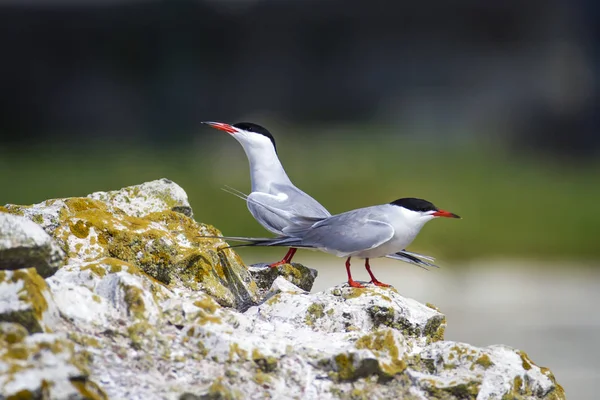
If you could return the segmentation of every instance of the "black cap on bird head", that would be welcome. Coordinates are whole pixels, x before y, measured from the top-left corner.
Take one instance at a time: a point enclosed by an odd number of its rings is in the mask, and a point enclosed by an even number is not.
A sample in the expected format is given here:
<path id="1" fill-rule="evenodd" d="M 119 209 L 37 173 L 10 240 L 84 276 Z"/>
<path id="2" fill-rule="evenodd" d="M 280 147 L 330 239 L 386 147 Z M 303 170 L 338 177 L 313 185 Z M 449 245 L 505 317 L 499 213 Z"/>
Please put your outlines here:
<path id="1" fill-rule="evenodd" d="M 257 124 L 248 122 L 241 122 L 231 125 L 236 128 L 250 132 L 256 133 L 264 136 L 268 138 L 272 143 L 275 150 L 277 150 L 275 140 L 271 133 L 265 128 Z"/>
<path id="2" fill-rule="evenodd" d="M 453 213 L 443 210 L 438 209 L 434 204 L 426 200 L 417 198 L 402 198 L 389 203 L 392 205 L 398 206 L 412 211 L 419 212 L 432 212 L 431 215 L 438 217 L 456 218 L 460 218 L 459 216 Z"/>

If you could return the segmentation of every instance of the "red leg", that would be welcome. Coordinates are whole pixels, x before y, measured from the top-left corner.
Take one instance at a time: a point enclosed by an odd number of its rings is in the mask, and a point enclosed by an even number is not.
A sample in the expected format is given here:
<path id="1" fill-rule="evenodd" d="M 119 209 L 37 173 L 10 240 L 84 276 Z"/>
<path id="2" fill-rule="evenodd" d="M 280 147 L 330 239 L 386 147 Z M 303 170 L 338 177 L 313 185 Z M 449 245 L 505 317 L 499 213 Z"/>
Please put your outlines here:
<path id="1" fill-rule="evenodd" d="M 270 264 L 269 267 L 274 268 L 284 264 L 289 264 L 297 250 L 296 248 L 290 248 L 289 250 L 281 261 L 274 263 Z"/>
<path id="2" fill-rule="evenodd" d="M 348 277 L 348 282 L 349 286 L 357 288 L 364 288 L 364 286 L 357 282 L 353 280 L 351 275 L 350 268 L 351 266 L 350 261 L 351 257 L 348 257 L 348 258 L 345 263 Z"/>
<path id="3" fill-rule="evenodd" d="M 369 263 L 369 258 L 365 259 L 365 267 L 371 278 L 371 283 L 377 286 L 384 287 L 390 287 L 390 285 L 388 284 L 383 283 L 377 280 L 371 270 Z"/>

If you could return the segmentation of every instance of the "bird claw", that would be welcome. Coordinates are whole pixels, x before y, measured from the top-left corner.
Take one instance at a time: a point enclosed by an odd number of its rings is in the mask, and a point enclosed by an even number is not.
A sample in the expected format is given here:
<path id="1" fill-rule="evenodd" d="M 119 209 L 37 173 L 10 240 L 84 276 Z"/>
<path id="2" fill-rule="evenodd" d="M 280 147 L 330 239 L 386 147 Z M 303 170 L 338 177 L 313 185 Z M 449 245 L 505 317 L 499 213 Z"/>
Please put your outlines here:
<path id="1" fill-rule="evenodd" d="M 365 286 L 353 280 L 347 282 L 350 287 L 359 288 L 365 288 Z"/>

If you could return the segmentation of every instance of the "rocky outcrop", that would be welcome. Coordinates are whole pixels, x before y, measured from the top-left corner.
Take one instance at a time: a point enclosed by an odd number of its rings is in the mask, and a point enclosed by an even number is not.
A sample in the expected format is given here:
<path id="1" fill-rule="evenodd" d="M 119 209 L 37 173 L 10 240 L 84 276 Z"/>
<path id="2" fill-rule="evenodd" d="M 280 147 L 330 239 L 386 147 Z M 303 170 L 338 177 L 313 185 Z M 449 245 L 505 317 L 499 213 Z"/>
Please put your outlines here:
<path id="1" fill-rule="evenodd" d="M 32 206 L 5 205 L 8 212 L 25 216 L 38 224 L 55 239 L 66 255 L 66 266 L 53 282 L 64 282 L 73 271 L 86 272 L 97 277 L 111 279 L 107 274 L 123 270 L 138 277 L 158 298 L 164 288 L 177 289 L 203 290 L 224 306 L 243 308 L 257 301 L 258 289 L 240 258 L 231 250 L 218 248 L 227 246 L 222 242 L 202 240 L 199 235 L 219 235 L 218 231 L 211 226 L 200 224 L 190 217 L 192 213 L 186 194 L 179 186 L 168 180 L 163 179 L 111 192 L 97 192 L 83 198 L 52 199 Z"/>
<path id="2" fill-rule="evenodd" d="M 33 265 L 7 264 L 11 270 L 0 271 L 0 398 L 15 396 L 40 398 L 215 399 L 261 399 L 265 398 L 342 399 L 400 398 L 407 399 L 564 399 L 564 393 L 549 370 L 537 366 L 522 352 L 502 345 L 483 348 L 443 340 L 446 318 L 434 306 L 427 306 L 401 296 L 394 289 L 373 287 L 358 289 L 340 285 L 319 293 L 309 293 L 317 272 L 296 264 L 273 269 L 262 267 L 249 268 L 220 240 L 200 237 L 220 234 L 215 228 L 194 221 L 184 190 L 170 181 L 161 180 L 112 192 L 98 192 L 84 198 L 55 199 L 31 206 L 8 205 L 0 210 L 26 217 L 41 227 L 65 256 L 57 272 L 44 280 Z M 10 238 L 11 230 L 2 233 Z"/>

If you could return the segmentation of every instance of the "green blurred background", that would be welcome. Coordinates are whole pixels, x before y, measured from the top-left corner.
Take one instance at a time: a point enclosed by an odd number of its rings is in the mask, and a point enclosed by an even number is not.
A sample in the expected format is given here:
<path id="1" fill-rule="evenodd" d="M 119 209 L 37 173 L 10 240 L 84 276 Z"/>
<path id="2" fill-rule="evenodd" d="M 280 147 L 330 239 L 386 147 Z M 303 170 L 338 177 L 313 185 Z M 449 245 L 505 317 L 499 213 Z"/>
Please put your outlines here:
<path id="1" fill-rule="evenodd" d="M 460 260 L 501 257 L 559 260 L 592 260 L 600 257 L 597 232 L 600 225 L 600 213 L 596 211 L 600 198 L 600 163 L 592 162 L 581 165 L 571 165 L 509 149 L 501 144 L 481 141 L 458 145 L 438 141 L 432 136 L 427 140 L 394 136 L 392 130 L 367 126 L 342 128 L 310 127 L 319 134 L 304 140 L 302 130 L 268 123 L 277 139 L 279 155 L 291 178 L 297 185 L 320 201 L 333 213 L 390 201 L 403 197 L 421 197 L 464 217 L 457 221 L 440 220 L 428 225 L 412 246 L 413 250 L 433 255 L 443 260 Z M 51 143 L 31 146 L 20 152 L 6 151 L 0 154 L 0 187 L 5 188 L 0 195 L 0 203 L 30 204 L 54 197 L 82 196 L 94 191 L 114 189 L 166 176 L 187 190 L 197 220 L 215 225 L 226 235 L 270 236 L 249 214 L 243 201 L 221 190 L 226 185 L 247 192 L 249 188 L 248 164 L 241 146 L 228 134 L 200 126 L 197 131 L 209 131 L 180 146 L 161 148 L 131 143 L 115 143 L 112 148 L 100 143 L 83 146 Z"/>

